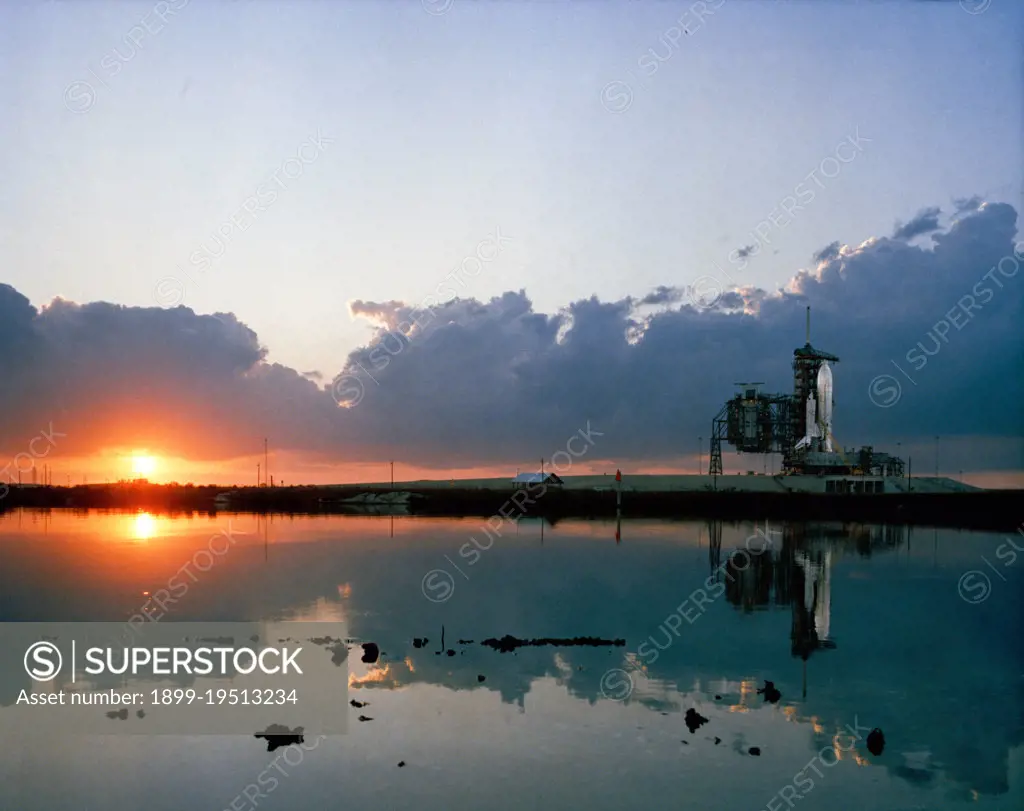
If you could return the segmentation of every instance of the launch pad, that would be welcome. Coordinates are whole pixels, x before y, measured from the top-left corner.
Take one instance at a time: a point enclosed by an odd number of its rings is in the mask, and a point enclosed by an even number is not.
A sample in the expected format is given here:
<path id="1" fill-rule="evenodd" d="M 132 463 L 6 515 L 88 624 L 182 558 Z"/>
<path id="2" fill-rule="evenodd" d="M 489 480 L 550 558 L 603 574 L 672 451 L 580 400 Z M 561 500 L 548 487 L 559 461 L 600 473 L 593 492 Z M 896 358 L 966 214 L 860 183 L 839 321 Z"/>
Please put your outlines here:
<path id="1" fill-rule="evenodd" d="M 888 454 L 876 452 L 869 445 L 856 450 L 837 447 L 833 435 L 833 378 L 831 365 L 840 362 L 837 356 L 812 346 L 810 342 L 810 307 L 807 307 L 806 344 L 793 350 L 793 394 L 770 394 L 759 391 L 760 383 L 738 383 L 742 391 L 726 402 L 712 421 L 709 472 L 712 476 L 722 475 L 722 440 L 742 453 L 781 454 L 783 475 L 800 475 L 877 477 L 878 481 L 854 483 L 838 478 L 828 490 L 834 492 L 884 492 L 884 478 L 903 476 L 903 461 Z"/>

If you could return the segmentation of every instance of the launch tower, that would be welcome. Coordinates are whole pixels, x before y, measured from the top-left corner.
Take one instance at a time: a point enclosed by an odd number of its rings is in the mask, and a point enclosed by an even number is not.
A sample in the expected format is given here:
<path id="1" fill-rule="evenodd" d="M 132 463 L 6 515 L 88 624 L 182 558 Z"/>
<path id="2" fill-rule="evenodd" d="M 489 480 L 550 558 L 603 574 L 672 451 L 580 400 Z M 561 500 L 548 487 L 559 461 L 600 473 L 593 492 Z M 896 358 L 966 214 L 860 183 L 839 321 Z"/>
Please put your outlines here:
<path id="1" fill-rule="evenodd" d="M 833 434 L 834 385 L 832 365 L 840 361 L 837 356 L 814 347 L 810 341 L 810 306 L 806 313 L 806 334 L 804 346 L 795 349 L 793 355 L 793 394 L 770 394 L 759 391 L 757 383 L 738 383 L 742 391 L 724 404 L 712 422 L 709 474 L 722 475 L 722 440 L 744 453 L 778 453 L 782 455 L 783 472 L 787 474 L 859 475 L 902 476 L 902 461 L 883 453 L 874 453 L 869 446 L 858 451 L 836 447 Z"/>

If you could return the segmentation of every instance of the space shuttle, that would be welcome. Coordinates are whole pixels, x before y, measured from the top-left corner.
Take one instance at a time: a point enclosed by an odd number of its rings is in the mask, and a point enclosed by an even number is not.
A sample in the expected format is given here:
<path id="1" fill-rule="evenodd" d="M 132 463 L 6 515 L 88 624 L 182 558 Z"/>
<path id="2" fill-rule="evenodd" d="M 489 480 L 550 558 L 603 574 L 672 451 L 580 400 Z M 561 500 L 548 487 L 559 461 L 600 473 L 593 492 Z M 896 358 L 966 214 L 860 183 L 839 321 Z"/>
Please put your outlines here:
<path id="1" fill-rule="evenodd" d="M 827 361 L 823 361 L 817 372 L 816 383 L 816 391 L 809 392 L 805 404 L 805 436 L 796 443 L 796 449 L 810 446 L 813 439 L 822 439 L 822 451 L 833 452 L 832 439 L 833 379 L 831 368 Z"/>

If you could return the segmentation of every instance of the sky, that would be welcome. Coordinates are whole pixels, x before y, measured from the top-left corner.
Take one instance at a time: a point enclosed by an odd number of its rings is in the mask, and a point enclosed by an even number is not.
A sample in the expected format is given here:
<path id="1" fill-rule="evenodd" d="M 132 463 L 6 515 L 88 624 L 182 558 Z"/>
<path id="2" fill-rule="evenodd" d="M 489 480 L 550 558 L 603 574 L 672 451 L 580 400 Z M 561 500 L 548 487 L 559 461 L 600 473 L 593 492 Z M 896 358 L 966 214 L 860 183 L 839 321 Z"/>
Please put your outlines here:
<path id="1" fill-rule="evenodd" d="M 577 469 L 696 470 L 696 447 L 737 380 L 763 380 L 772 391 L 791 389 L 791 350 L 804 342 L 803 307 L 813 305 L 813 341 L 843 359 L 835 371 L 837 438 L 934 458 L 934 436 L 942 435 L 942 472 L 967 471 L 977 482 L 1024 481 L 1024 422 L 1021 418 L 1021 276 L 998 272 L 984 283 L 991 298 L 971 290 L 1021 240 L 1024 6 L 1004 0 L 905 2 L 472 2 L 468 1 L 87 3 L 10 2 L 0 6 L 0 140 L 5 168 L 0 200 L 0 453 L 14 456 L 51 423 L 60 434 L 46 463 L 74 480 L 121 475 L 126 454 L 139 447 L 164 458 L 160 476 L 198 482 L 254 475 L 264 436 L 270 436 L 279 477 L 296 481 L 382 480 L 384 462 L 396 458 L 404 475 L 511 471 L 555 452 L 588 423 L 605 434 Z M 945 326 L 924 367 L 907 355 Z"/>

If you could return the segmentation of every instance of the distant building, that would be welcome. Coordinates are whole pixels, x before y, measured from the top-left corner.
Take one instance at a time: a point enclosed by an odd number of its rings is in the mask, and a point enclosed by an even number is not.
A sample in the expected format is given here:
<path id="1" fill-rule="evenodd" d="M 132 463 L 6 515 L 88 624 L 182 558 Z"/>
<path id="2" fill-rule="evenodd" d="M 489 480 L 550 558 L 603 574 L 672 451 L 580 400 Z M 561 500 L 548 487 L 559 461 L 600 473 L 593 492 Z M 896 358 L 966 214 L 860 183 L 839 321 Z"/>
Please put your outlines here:
<path id="1" fill-rule="evenodd" d="M 512 480 L 513 488 L 520 489 L 528 487 L 529 485 L 540 484 L 560 486 L 564 484 L 563 479 L 552 473 L 521 473 Z"/>

